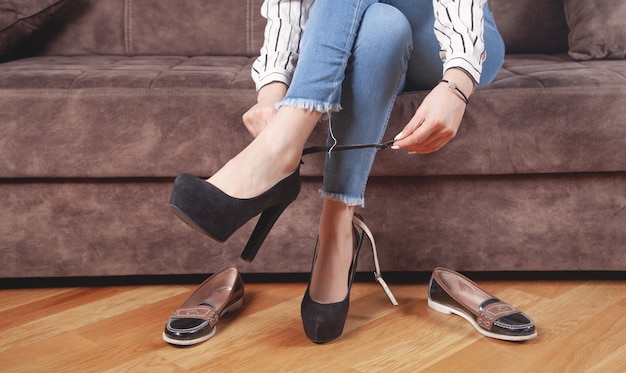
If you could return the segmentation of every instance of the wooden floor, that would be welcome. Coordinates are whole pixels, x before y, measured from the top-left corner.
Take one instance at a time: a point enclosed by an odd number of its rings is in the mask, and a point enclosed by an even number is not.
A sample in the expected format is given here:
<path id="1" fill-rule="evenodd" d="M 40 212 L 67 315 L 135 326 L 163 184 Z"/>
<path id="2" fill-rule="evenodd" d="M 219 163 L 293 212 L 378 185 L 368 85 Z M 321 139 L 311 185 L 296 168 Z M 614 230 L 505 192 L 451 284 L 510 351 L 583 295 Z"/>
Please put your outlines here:
<path id="1" fill-rule="evenodd" d="M 483 288 L 526 311 L 537 322 L 539 338 L 523 343 L 502 342 L 481 336 L 465 321 L 457 316 L 439 314 L 426 306 L 426 282 L 390 284 L 400 304 L 397 308 L 391 305 L 378 285 L 372 282 L 358 282 L 353 286 L 351 307 L 344 333 L 340 339 L 325 345 L 312 344 L 303 334 L 299 313 L 300 302 L 306 283 L 247 283 L 244 307 L 220 320 L 215 337 L 202 344 L 185 348 L 172 347 L 161 340 L 161 334 L 168 315 L 183 302 L 196 285 L 156 285 L 72 288 L 16 289 L 0 290 L 0 372 L 182 372 L 186 371 L 241 372 L 417 372 L 626 372 L 626 282 L 618 280 L 547 280 L 519 281 L 490 279 L 479 283 Z"/>

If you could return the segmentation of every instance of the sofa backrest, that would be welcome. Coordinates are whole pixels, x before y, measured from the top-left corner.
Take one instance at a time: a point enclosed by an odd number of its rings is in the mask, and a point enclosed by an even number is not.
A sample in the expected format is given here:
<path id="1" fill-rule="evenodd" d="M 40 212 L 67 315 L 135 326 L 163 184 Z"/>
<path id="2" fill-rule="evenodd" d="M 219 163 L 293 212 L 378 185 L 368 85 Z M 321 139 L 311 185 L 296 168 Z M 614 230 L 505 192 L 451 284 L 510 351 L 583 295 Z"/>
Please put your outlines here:
<path id="1" fill-rule="evenodd" d="M 259 15 L 263 0 L 69 0 L 57 19 L 43 34 L 45 42 L 37 46 L 36 53 L 47 55 L 73 55 L 96 54 L 123 55 L 234 55 L 253 56 L 257 54 L 262 43 L 265 20 Z M 567 26 L 564 15 L 562 0 L 489 0 L 490 7 L 505 41 L 508 53 L 562 53 L 567 51 Z"/>
<path id="2" fill-rule="evenodd" d="M 259 13 L 263 0 L 69 0 L 54 24 L 45 33 L 46 42 L 40 47 L 39 54 L 56 55 L 107 54 L 116 55 L 239 55 L 250 56 L 258 54 L 262 43 L 265 21 Z"/>
<path id="3" fill-rule="evenodd" d="M 502 35 L 506 45 L 506 50 L 508 54 L 531 53 L 547 54 L 566 53 L 568 49 L 568 35 L 569 31 L 565 16 L 563 0 L 489 0 L 489 5 L 499 30 Z"/>

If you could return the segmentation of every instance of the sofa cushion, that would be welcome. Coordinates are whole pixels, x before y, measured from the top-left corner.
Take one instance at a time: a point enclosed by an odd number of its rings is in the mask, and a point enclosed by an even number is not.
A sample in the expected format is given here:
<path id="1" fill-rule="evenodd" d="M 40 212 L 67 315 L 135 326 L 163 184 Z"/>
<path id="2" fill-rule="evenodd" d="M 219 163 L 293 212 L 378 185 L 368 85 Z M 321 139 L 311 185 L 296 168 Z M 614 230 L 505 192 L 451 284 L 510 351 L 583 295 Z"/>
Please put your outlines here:
<path id="1" fill-rule="evenodd" d="M 116 89 L 137 88 L 174 88 L 255 89 L 250 72 L 254 58 L 242 56 L 138 56 L 134 57 L 116 56 L 52 56 L 27 58 L 0 64 L 0 89 L 67 89 L 104 88 Z"/>
<path id="2" fill-rule="evenodd" d="M 250 75 L 251 57 L 211 56 L 202 57 L 166 56 L 84 56 L 37 57 L 0 64 L 0 176 L 8 178 L 171 177 L 181 172 L 210 175 L 252 140 L 241 122 L 241 115 L 255 103 L 256 95 Z M 564 54 L 556 56 L 534 55 L 508 55 L 503 69 L 493 84 L 478 90 L 473 96 L 458 137 L 439 152 L 424 156 L 407 156 L 405 152 L 386 150 L 377 157 L 372 176 L 388 176 L 527 173 L 540 172 L 552 173 L 626 170 L 626 157 L 614 157 L 626 147 L 626 129 L 623 125 L 626 110 L 626 65 L 620 60 L 576 62 Z M 406 92 L 398 97 L 385 139 L 391 139 L 411 117 L 427 92 Z M 301 171 L 304 176 L 319 176 L 323 168 L 324 155 L 307 156 Z M 328 125 L 322 123 L 316 129 L 308 145 L 324 144 Z M 24 156 L 24 144 L 29 144 L 28 157 Z M 580 146 L 580 138 L 585 138 L 585 146 Z"/>
<path id="3" fill-rule="evenodd" d="M 53 19 L 57 11 L 66 0 L 13 0 L 4 2 L 0 6 L 0 59 L 4 59 L 11 54 L 15 47 L 38 31 L 44 24 Z"/>
<path id="4" fill-rule="evenodd" d="M 570 31 L 569 36 L 569 55 L 578 60 L 603 59 L 624 59 L 626 55 L 626 28 L 624 24 L 626 17 L 626 2 L 622 1 L 588 0 L 564 0 L 565 12 Z"/>

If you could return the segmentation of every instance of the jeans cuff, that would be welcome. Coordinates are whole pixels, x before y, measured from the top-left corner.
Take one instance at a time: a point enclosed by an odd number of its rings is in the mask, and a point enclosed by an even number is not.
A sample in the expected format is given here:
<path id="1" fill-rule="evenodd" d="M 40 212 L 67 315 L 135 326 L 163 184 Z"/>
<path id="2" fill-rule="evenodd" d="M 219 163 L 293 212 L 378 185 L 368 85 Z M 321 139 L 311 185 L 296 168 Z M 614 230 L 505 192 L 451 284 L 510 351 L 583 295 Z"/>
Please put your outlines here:
<path id="1" fill-rule="evenodd" d="M 320 190 L 320 195 L 325 198 L 327 198 L 334 201 L 338 201 L 350 206 L 364 207 L 364 197 L 357 197 L 349 196 L 344 194 L 334 193 L 325 192 L 324 190 Z"/>
<path id="2" fill-rule="evenodd" d="M 316 111 L 325 114 L 332 112 L 337 112 L 342 109 L 340 104 L 336 104 L 308 99 L 294 98 L 284 98 L 275 105 L 277 109 L 283 106 L 302 108 L 311 111 Z"/>

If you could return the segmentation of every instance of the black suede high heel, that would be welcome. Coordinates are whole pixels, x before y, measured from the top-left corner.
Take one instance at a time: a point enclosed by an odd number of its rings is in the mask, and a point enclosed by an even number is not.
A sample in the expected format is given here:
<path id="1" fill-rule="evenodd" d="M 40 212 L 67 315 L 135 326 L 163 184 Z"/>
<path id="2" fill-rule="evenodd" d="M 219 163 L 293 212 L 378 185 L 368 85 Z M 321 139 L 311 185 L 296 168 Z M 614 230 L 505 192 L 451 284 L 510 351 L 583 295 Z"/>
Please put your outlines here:
<path id="1" fill-rule="evenodd" d="M 256 197 L 245 199 L 231 197 L 207 181 L 186 173 L 180 174 L 175 181 L 169 204 L 174 213 L 186 223 L 200 232 L 217 241 L 224 242 L 238 229 L 255 216 L 261 215 L 251 236 L 241 255 L 241 259 L 251 262 L 274 224 L 282 213 L 299 193 L 301 185 L 298 168 L 293 173 L 276 184 L 267 191 Z"/>
<path id="2" fill-rule="evenodd" d="M 282 213 L 298 196 L 301 187 L 299 167 L 293 173 L 276 184 L 272 188 L 256 197 L 247 199 L 241 199 L 229 196 L 215 186 L 204 180 L 187 173 L 180 174 L 175 180 L 169 204 L 173 212 L 187 224 L 201 233 L 219 242 L 224 242 L 237 230 L 256 215 L 261 215 L 252 234 L 240 256 L 245 261 L 252 262 L 264 240 L 275 223 Z M 385 149 L 393 144 L 393 140 L 380 144 L 368 144 L 313 147 L 304 149 L 302 155 L 328 151 L 340 151 L 367 148 Z"/>
<path id="3" fill-rule="evenodd" d="M 342 334 L 348 311 L 351 286 L 355 275 L 358 257 L 360 250 L 363 238 L 354 227 L 353 230 L 353 242 L 354 248 L 353 259 L 350 267 L 348 281 L 348 291 L 346 297 L 340 302 L 325 304 L 319 303 L 311 298 L 309 290 L 311 281 L 309 281 L 306 291 L 301 304 L 301 316 L 304 330 L 306 335 L 312 342 L 319 343 L 325 343 L 333 340 L 337 338 Z M 317 257 L 317 246 L 320 242 L 318 237 L 311 272 L 311 277 Z"/>
<path id="4" fill-rule="evenodd" d="M 348 291 L 346 297 L 340 302 L 325 304 L 319 303 L 312 299 L 309 292 L 310 284 L 310 280 L 301 304 L 301 315 L 304 331 L 308 338 L 313 342 L 321 344 L 329 342 L 341 336 L 346 320 L 349 307 L 349 301 L 351 288 L 356 272 L 357 262 L 364 236 L 367 235 L 370 240 L 372 247 L 376 271 L 375 272 L 375 278 L 381 285 L 393 305 L 397 305 L 398 303 L 385 282 L 382 278 L 380 271 L 376 248 L 371 232 L 359 216 L 355 214 L 353 218 L 353 225 L 354 249 L 353 260 L 349 271 L 348 284 Z M 311 273 L 312 272 L 317 254 L 317 245 L 319 241 L 316 245 L 316 249 Z M 358 232 L 357 227 L 362 228 L 362 233 Z"/>

